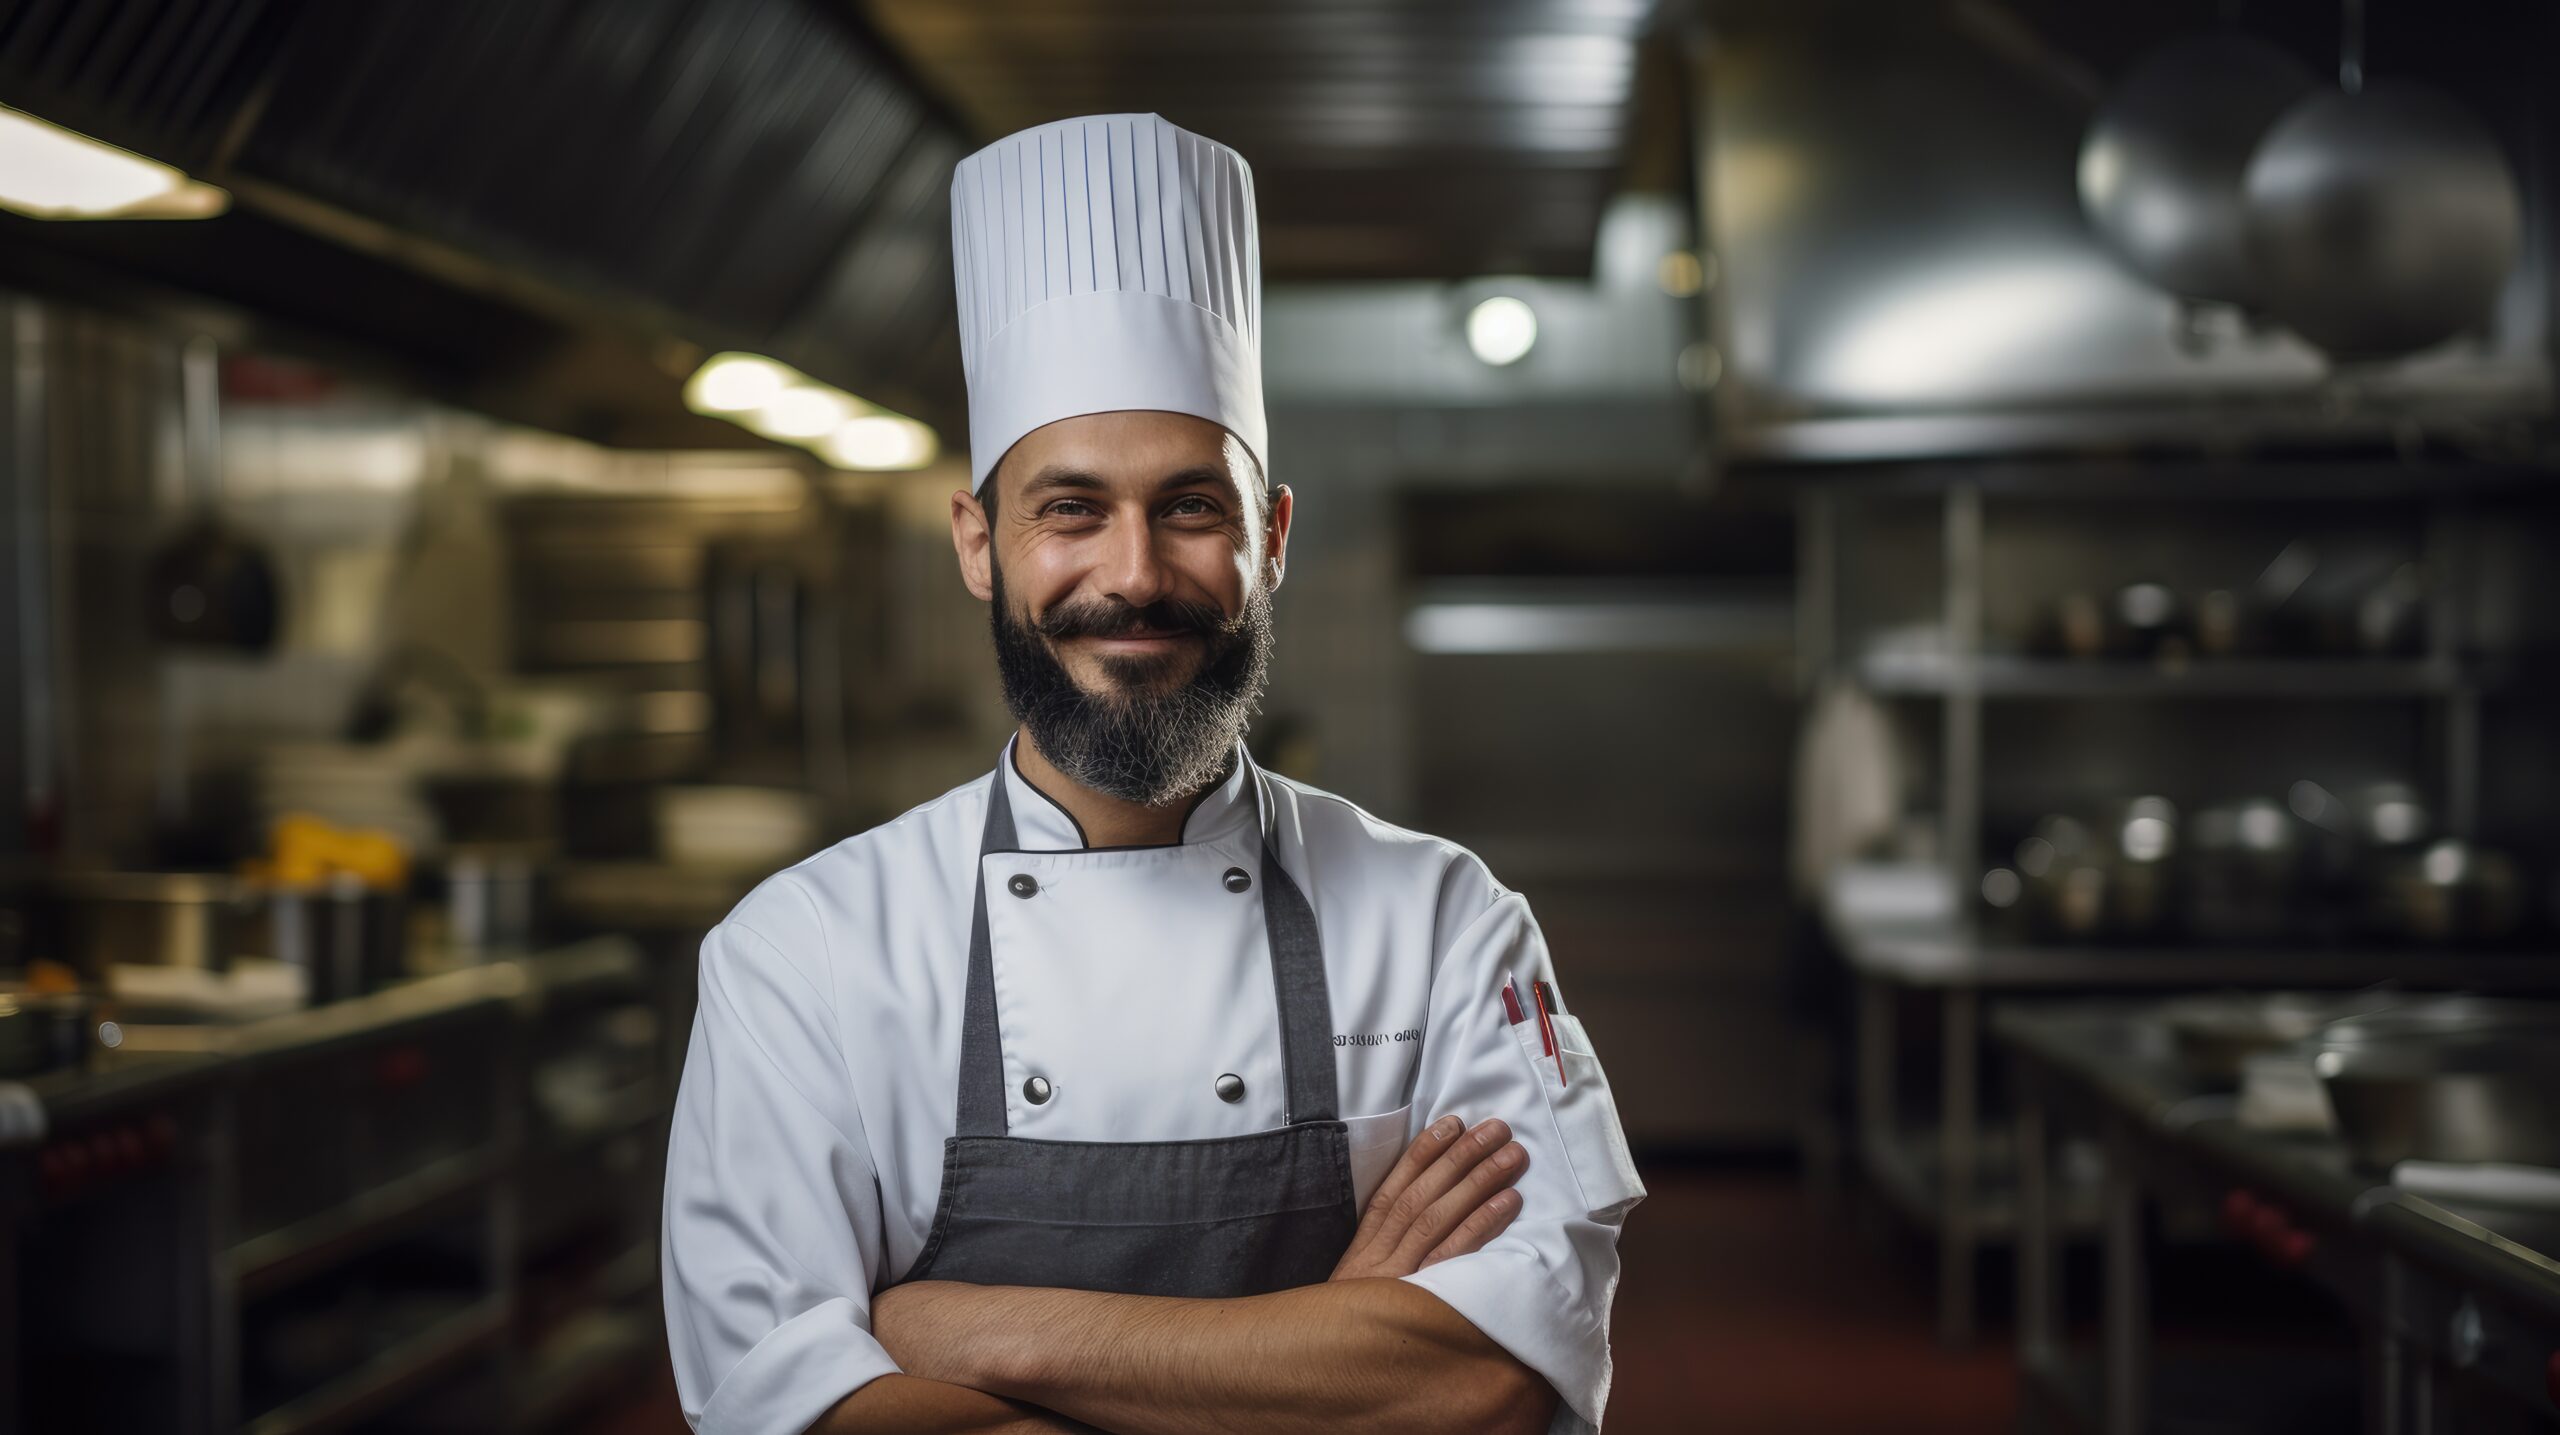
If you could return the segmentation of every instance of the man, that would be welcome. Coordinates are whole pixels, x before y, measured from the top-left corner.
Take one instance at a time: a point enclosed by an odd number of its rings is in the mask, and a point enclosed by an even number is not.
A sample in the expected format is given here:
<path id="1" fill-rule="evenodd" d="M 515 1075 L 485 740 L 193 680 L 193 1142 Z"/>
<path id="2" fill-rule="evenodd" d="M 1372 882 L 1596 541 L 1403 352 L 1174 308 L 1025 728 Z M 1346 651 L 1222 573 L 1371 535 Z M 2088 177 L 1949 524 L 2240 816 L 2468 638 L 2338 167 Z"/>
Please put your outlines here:
<path id="1" fill-rule="evenodd" d="M 1263 682 L 1294 497 L 1266 483 L 1250 172 L 1233 152 L 1146 115 L 1042 125 L 964 160 L 953 181 L 955 248 L 975 486 L 951 500 L 962 580 L 990 606 L 1000 680 L 1020 727 L 994 772 L 764 882 L 704 942 L 700 1005 L 670 1140 L 664 1253 L 670 1343 L 687 1416 L 703 1432 L 1582 1430 L 1597 1427 L 1609 1382 L 1607 1323 L 1622 1216 L 1641 1196 L 1600 1066 L 1561 999 L 1528 909 L 1468 853 L 1256 768 L 1240 743 Z"/>

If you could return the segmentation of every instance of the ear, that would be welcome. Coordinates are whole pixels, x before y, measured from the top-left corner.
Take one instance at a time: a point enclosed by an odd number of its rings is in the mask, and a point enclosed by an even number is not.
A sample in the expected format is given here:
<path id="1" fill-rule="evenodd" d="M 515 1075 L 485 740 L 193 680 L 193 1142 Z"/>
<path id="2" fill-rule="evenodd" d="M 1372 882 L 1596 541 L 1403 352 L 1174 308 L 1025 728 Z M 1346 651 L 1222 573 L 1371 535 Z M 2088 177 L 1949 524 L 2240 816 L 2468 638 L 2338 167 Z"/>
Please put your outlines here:
<path id="1" fill-rule="evenodd" d="M 952 493 L 950 513 L 952 537 L 961 577 L 968 590 L 981 601 L 991 601 L 993 597 L 991 574 L 991 531 L 986 513 L 973 493 L 963 490 Z"/>
<path id="2" fill-rule="evenodd" d="M 1266 535 L 1266 569 L 1270 589 L 1277 591 L 1284 574 L 1286 549 L 1293 509 L 1293 495 L 1286 485 L 1278 485 L 1271 490 Z"/>

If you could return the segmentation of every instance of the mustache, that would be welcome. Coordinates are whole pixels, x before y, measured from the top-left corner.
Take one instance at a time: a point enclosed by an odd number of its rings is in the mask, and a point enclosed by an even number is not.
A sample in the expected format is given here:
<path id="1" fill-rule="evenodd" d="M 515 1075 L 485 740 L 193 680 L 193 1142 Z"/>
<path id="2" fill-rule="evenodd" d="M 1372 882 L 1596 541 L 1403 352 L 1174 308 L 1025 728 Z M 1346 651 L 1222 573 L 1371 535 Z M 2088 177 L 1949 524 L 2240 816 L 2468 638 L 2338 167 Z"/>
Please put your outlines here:
<path id="1" fill-rule="evenodd" d="M 1053 641 L 1085 637 L 1115 638 L 1140 633 L 1194 634 L 1213 639 L 1230 636 L 1242 625 L 1243 618 L 1230 619 L 1214 605 L 1189 600 L 1166 599 L 1145 605 L 1133 605 L 1117 599 L 1097 599 L 1061 605 L 1040 616 L 1031 626 L 1044 637 Z"/>

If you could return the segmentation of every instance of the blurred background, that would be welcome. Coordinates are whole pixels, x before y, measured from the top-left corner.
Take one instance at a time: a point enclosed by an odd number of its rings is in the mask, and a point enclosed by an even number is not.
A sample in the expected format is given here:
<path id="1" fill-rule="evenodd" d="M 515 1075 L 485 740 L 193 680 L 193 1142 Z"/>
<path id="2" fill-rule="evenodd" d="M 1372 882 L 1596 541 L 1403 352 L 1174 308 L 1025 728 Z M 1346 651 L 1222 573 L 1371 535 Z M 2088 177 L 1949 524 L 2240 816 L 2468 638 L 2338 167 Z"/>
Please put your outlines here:
<path id="1" fill-rule="evenodd" d="M 1011 129 L 1071 114 L 1151 109 L 1242 151 L 1260 195 L 1273 475 L 1300 496 L 1274 685 L 1253 744 L 1272 766 L 1473 848 L 1538 910 L 1654 1191 L 1623 1241 L 1616 1430 L 2548 1431 L 2560 1428 L 2560 1017 L 2560 761 L 2560 432 L 2555 432 L 2553 7 L 2510 0 L 1322 0 L 388 0 L 17 0 L 0 8 L 0 1432 L 679 1431 L 656 1296 L 657 1177 L 701 934 L 763 874 L 983 772 L 1008 726 L 944 520 L 967 471 L 944 193 L 957 159 Z"/>

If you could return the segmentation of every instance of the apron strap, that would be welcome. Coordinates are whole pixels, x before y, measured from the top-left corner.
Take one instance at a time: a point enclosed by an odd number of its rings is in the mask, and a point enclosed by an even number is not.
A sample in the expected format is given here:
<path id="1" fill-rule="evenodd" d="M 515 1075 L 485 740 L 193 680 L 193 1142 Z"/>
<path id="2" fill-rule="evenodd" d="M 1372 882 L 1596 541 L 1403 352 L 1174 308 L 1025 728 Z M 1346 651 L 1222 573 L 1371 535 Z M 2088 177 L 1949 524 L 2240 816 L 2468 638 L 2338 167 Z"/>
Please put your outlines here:
<path id="1" fill-rule="evenodd" d="M 1309 901 L 1279 861 L 1275 807 L 1266 777 L 1256 768 L 1254 775 L 1261 814 L 1261 868 L 1262 899 L 1278 1010 L 1287 1097 L 1286 1122 L 1292 1125 L 1336 1120 L 1339 1112 L 1338 1082 L 1332 1039 L 1332 1012 L 1318 926 Z"/>
<path id="2" fill-rule="evenodd" d="M 992 852 L 1016 850 L 1019 842 L 1010 809 L 1007 774 L 999 767 L 991 782 L 980 851 L 969 875 L 974 895 L 959 1065 L 959 1093 L 955 1134 L 960 1137 L 1004 1136 L 1008 1123 L 983 858 Z"/>

